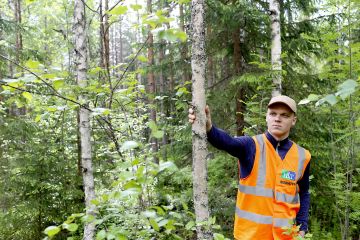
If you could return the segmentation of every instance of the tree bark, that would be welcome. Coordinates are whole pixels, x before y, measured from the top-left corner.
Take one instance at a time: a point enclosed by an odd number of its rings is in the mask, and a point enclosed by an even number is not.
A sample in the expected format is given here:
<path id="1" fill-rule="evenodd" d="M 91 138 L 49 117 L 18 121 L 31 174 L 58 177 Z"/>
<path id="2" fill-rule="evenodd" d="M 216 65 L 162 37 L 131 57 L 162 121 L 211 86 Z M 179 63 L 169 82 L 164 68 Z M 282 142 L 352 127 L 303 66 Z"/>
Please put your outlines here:
<path id="1" fill-rule="evenodd" d="M 21 32 L 20 27 L 22 22 L 21 7 L 21 0 L 15 0 L 14 3 L 14 13 L 15 21 L 17 25 L 16 30 L 15 49 L 16 49 L 15 54 L 15 60 L 17 64 L 21 64 L 21 58 L 23 47 L 23 41 Z M 11 113 L 15 116 L 25 115 L 26 113 L 26 109 L 27 108 L 23 107 L 12 106 L 10 110 Z M 24 73 L 23 69 L 15 66 L 15 68 L 16 72 L 20 71 L 23 77 Z"/>
<path id="2" fill-rule="evenodd" d="M 21 30 L 20 32 L 19 27 L 17 27 L 16 34 L 16 61 L 19 65 L 20 64 L 20 60 L 21 52 L 23 48 L 23 44 Z M 15 20 L 18 25 L 19 26 L 20 26 L 22 21 L 21 12 L 21 0 L 15 0 L 14 3 L 14 8 Z"/>
<path id="3" fill-rule="evenodd" d="M 245 86 L 243 82 L 238 88 L 235 99 L 236 101 L 235 106 L 236 104 L 236 120 L 237 132 L 237 136 L 241 136 L 244 135 L 244 129 L 245 123 L 244 114 L 246 110 L 245 100 L 246 92 Z M 233 41 L 234 55 L 233 53 L 234 72 L 235 76 L 241 75 L 241 74 L 243 70 L 243 57 L 241 51 L 241 47 L 240 34 L 241 30 L 238 26 L 233 32 L 232 35 Z"/>
<path id="4" fill-rule="evenodd" d="M 212 239 L 212 232 L 207 228 L 207 224 L 201 224 L 209 221 L 209 211 L 207 189 L 207 165 L 206 158 L 208 153 L 207 149 L 205 112 L 204 110 L 206 105 L 205 94 L 205 68 L 206 64 L 205 41 L 205 8 L 204 0 L 192 0 L 191 19 L 192 17 L 192 54 L 191 58 L 192 76 L 192 104 L 196 113 L 197 118 L 192 127 L 192 140 L 193 172 L 193 189 L 194 205 L 197 227 L 197 239 Z"/>
<path id="5" fill-rule="evenodd" d="M 88 101 L 86 95 L 82 94 L 78 97 L 80 102 L 84 102 L 84 107 L 80 107 L 79 114 L 79 126 L 78 126 L 80 134 L 81 150 L 81 163 L 85 197 L 86 214 L 90 215 L 95 215 L 95 207 L 91 202 L 91 200 L 95 199 L 95 192 L 93 172 L 91 148 L 91 136 L 90 113 L 86 108 L 88 105 Z M 76 78 L 78 86 L 83 89 L 87 86 L 87 60 L 86 37 L 86 28 L 85 7 L 82 0 L 75 0 L 74 9 L 74 26 L 75 48 L 75 54 Z M 94 238 L 95 226 L 93 222 L 86 222 L 84 228 L 84 240 L 91 240 Z"/>
<path id="6" fill-rule="evenodd" d="M 183 72 L 182 77 L 182 83 L 180 84 L 184 84 L 189 81 L 191 77 L 188 70 L 188 54 L 187 43 L 185 42 L 186 43 L 181 43 L 181 52 L 182 68 Z M 185 32 L 185 24 L 184 9 L 183 4 L 179 4 L 179 13 L 180 25 L 179 23 L 180 29 L 181 31 Z"/>
<path id="7" fill-rule="evenodd" d="M 208 60 L 207 79 L 207 87 L 209 88 L 215 83 L 215 79 L 214 64 L 213 57 L 210 55 L 208 55 Z M 211 26 L 207 26 L 207 38 L 209 39 L 210 35 L 211 37 L 212 31 Z"/>
<path id="8" fill-rule="evenodd" d="M 155 76 L 153 70 L 149 68 L 152 68 L 154 64 L 154 51 L 153 42 L 154 42 L 152 33 L 150 28 L 149 26 L 148 33 L 148 65 L 149 69 L 148 76 L 148 90 L 150 95 L 149 99 L 151 100 L 149 101 L 150 107 L 150 120 L 154 121 L 156 124 L 156 109 L 154 105 L 154 96 L 156 92 L 156 87 Z M 155 163 L 159 163 L 159 160 L 156 154 L 158 150 L 158 142 L 156 138 L 152 137 L 151 140 L 151 146 L 153 154 L 153 160 Z M 150 15 L 152 12 L 152 0 L 147 0 L 147 10 Z"/>
<path id="9" fill-rule="evenodd" d="M 165 80 L 163 68 L 163 62 L 164 58 L 165 46 L 166 44 L 164 40 L 161 40 L 160 44 L 159 55 L 159 63 L 160 67 L 159 78 L 159 85 L 160 85 L 159 89 L 161 96 L 165 96 L 166 88 L 165 83 L 166 85 Z M 167 136 L 165 131 L 164 133 L 161 144 L 162 146 L 162 150 L 163 160 L 166 161 L 167 155 L 166 147 L 167 141 Z M 162 119 L 166 119 L 165 102 L 165 101 L 163 98 L 160 103 L 160 114 Z M 164 123 L 165 123 L 165 121 L 161 121 Z"/>
<path id="10" fill-rule="evenodd" d="M 271 51 L 271 59 L 273 75 L 273 87 L 272 96 L 281 95 L 282 91 L 282 73 L 281 50 L 281 42 L 280 19 L 280 7 L 279 0 L 270 0 L 269 5 L 271 25 L 271 38 L 272 42 Z"/>
<path id="11" fill-rule="evenodd" d="M 119 63 L 123 63 L 123 43 L 122 28 L 122 19 L 120 19 L 119 26 L 119 54 L 118 59 L 119 57 Z"/>
<path id="12" fill-rule="evenodd" d="M 110 42 L 109 32 L 109 28 L 108 13 L 107 12 L 109 8 L 108 5 L 108 0 L 104 0 L 104 12 L 103 9 L 103 5 L 102 7 L 103 0 L 100 0 L 100 4 L 99 8 L 100 12 L 100 46 L 101 50 L 100 55 L 101 56 L 100 61 L 100 66 L 106 70 L 108 74 L 109 72 L 110 52 L 110 46 L 109 42 Z"/>

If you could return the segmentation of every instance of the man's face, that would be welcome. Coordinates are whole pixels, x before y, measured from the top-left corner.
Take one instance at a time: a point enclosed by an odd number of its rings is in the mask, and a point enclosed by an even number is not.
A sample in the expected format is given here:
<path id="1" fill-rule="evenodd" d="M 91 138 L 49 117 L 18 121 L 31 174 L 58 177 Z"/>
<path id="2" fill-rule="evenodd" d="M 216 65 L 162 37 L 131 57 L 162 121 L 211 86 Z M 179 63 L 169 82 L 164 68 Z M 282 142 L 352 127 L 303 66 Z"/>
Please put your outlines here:
<path id="1" fill-rule="evenodd" d="M 269 107 L 267 112 L 266 119 L 268 130 L 271 134 L 273 136 L 278 140 L 281 140 L 286 138 L 289 134 L 291 127 L 295 125 L 296 121 L 296 117 L 294 113 L 295 112 L 292 112 L 290 108 L 283 104 L 279 103 L 280 104 L 275 104 Z"/>

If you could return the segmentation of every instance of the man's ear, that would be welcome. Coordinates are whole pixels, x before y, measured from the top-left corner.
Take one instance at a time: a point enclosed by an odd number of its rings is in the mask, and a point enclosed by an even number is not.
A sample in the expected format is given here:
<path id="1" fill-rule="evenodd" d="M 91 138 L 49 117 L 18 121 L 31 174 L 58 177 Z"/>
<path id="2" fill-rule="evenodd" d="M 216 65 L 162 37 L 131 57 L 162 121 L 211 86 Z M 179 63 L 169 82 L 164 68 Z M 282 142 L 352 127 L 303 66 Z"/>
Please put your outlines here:
<path id="1" fill-rule="evenodd" d="M 297 117 L 295 115 L 292 122 L 292 126 L 295 126 L 297 119 Z"/>

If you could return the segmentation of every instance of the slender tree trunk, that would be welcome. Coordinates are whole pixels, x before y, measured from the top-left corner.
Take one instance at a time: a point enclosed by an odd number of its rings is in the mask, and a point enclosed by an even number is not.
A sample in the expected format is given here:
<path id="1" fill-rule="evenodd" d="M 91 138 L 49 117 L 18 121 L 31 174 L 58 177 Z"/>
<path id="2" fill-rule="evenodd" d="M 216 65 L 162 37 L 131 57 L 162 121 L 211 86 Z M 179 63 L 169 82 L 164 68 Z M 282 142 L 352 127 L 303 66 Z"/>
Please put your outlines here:
<path id="1" fill-rule="evenodd" d="M 148 73 L 148 88 L 150 95 L 149 100 L 150 98 L 150 120 L 154 121 L 156 124 L 156 114 L 157 116 L 156 110 L 153 99 L 156 92 L 156 87 L 155 76 L 153 70 L 151 69 Z M 148 67 L 152 68 L 154 64 L 154 62 L 153 35 L 150 28 L 149 26 L 148 33 Z M 154 155 L 153 160 L 155 163 L 159 163 L 159 160 L 156 154 L 158 150 L 158 142 L 156 138 L 152 137 L 151 140 L 152 151 Z M 152 0 L 147 0 L 147 9 L 149 14 L 153 13 L 152 12 Z"/>
<path id="2" fill-rule="evenodd" d="M 236 120 L 237 132 L 237 136 L 241 136 L 244 135 L 244 129 L 245 123 L 244 114 L 246 110 L 245 100 L 246 92 L 244 84 L 241 84 L 238 88 L 235 99 L 236 101 L 235 106 L 236 104 Z M 232 34 L 234 51 L 233 59 L 234 65 L 234 75 L 237 76 L 242 74 L 243 68 L 243 59 L 241 51 L 240 31 L 241 29 L 240 28 L 236 28 Z"/>
<path id="3" fill-rule="evenodd" d="M 19 26 L 20 26 L 22 22 L 21 11 L 21 0 L 15 0 L 14 3 L 14 8 L 15 20 L 18 25 L 16 32 L 16 61 L 19 65 L 20 64 L 20 60 L 21 52 L 23 48 L 23 44 L 21 30 L 20 32 Z"/>
<path id="4" fill-rule="evenodd" d="M 188 53 L 187 44 L 186 42 L 181 44 L 181 51 L 182 69 L 183 70 L 182 77 L 182 84 L 184 84 L 186 82 L 190 81 L 191 76 L 188 70 L 189 69 L 188 64 Z M 183 4 L 179 4 L 179 8 L 180 30 L 184 32 L 185 32 L 185 25 L 184 8 Z"/>
<path id="5" fill-rule="evenodd" d="M 234 53 L 233 56 L 234 70 L 234 74 L 237 75 L 241 74 L 243 66 L 242 61 L 241 47 L 240 38 L 240 28 L 237 28 L 233 31 L 232 36 Z"/>
<path id="6" fill-rule="evenodd" d="M 271 38 L 272 42 L 271 51 L 271 59 L 273 74 L 273 87 L 272 96 L 281 95 L 282 91 L 282 73 L 281 50 L 281 42 L 280 19 L 280 7 L 279 0 L 270 0 L 269 5 L 270 12 L 271 28 Z"/>
<path id="7" fill-rule="evenodd" d="M 207 87 L 209 88 L 215 83 L 214 68 L 214 63 L 213 58 L 210 54 L 208 57 L 208 61 L 207 78 Z M 207 26 L 207 36 L 208 40 L 211 35 L 212 31 L 211 26 Z"/>
<path id="8" fill-rule="evenodd" d="M 160 43 L 159 56 L 159 66 L 160 64 L 159 81 L 160 87 L 159 89 L 161 96 L 165 96 L 166 89 L 166 85 L 163 68 L 163 64 L 165 48 L 166 43 L 162 40 Z M 167 135 L 165 131 L 164 133 L 161 144 L 162 146 L 162 150 L 163 160 L 166 161 L 167 157 L 167 150 L 166 146 L 167 142 Z M 160 114 L 162 119 L 166 119 L 165 100 L 166 99 L 162 99 L 160 105 L 161 103 L 160 110 Z M 166 124 L 166 120 L 164 120 L 162 121 L 164 125 Z"/>
<path id="9" fill-rule="evenodd" d="M 109 9 L 109 0 L 105 0 L 104 8 L 105 12 L 104 17 L 104 23 L 103 21 L 104 27 L 104 34 L 103 38 L 104 44 L 104 66 L 107 72 L 107 74 L 109 74 L 110 60 L 110 36 L 109 32 L 110 32 L 109 20 L 109 16 L 107 12 Z"/>
<path id="10" fill-rule="evenodd" d="M 207 165 L 206 158 L 208 153 L 207 149 L 205 111 L 206 102 L 205 97 L 205 68 L 206 64 L 205 41 L 205 8 L 204 0 L 192 0 L 191 19 L 192 17 L 192 55 L 191 59 L 192 75 L 192 103 L 197 117 L 195 122 L 192 126 L 193 160 L 193 184 L 194 204 L 197 226 L 197 239 L 212 239 L 212 233 L 206 226 L 207 224 L 203 225 L 199 224 L 209 221 L 209 210 L 207 190 Z"/>
<path id="11" fill-rule="evenodd" d="M 143 41 L 142 37 L 143 38 L 141 31 L 141 28 L 137 28 L 139 29 L 136 32 L 136 42 L 141 42 Z M 143 78 L 141 73 L 139 72 L 137 75 L 137 79 L 140 84 L 145 85 L 146 85 L 146 80 Z M 141 25 L 140 17 L 140 13 L 138 11 L 136 14 L 136 19 L 137 19 L 136 23 L 139 25 Z M 142 65 L 141 61 L 138 60 L 137 59 L 135 68 L 140 68 Z M 135 4 L 138 4 L 138 0 L 135 0 Z"/>
<path id="12" fill-rule="evenodd" d="M 103 0 L 100 0 L 99 3 L 99 15 L 100 27 L 99 32 L 100 54 L 100 61 L 99 63 L 101 68 L 104 68 L 104 39 L 105 31 L 103 21 L 104 23 L 103 8 Z"/>
<path id="13" fill-rule="evenodd" d="M 89 215 L 95 215 L 95 207 L 91 202 L 91 200 L 95 199 L 95 192 L 93 172 L 91 148 L 91 136 L 90 113 L 86 108 L 88 105 L 88 101 L 86 95 L 80 95 L 79 98 L 80 102 L 84 102 L 84 107 L 80 107 L 79 114 L 79 127 L 81 146 L 81 160 L 85 199 L 86 213 Z M 87 60 L 86 37 L 86 29 L 85 7 L 82 0 L 75 0 L 74 11 L 74 26 L 75 48 L 75 55 L 76 77 L 77 83 L 83 90 L 87 85 L 87 78 L 86 74 L 87 70 Z M 91 240 L 94 238 L 95 226 L 93 222 L 86 222 L 84 228 L 84 240 Z"/>
<path id="14" fill-rule="evenodd" d="M 109 30 L 109 26 L 108 13 L 107 12 L 109 8 L 108 4 L 108 0 L 104 0 L 104 12 L 103 9 L 103 5 L 102 7 L 103 0 L 100 0 L 100 8 L 99 6 L 100 12 L 100 36 L 101 42 L 100 40 L 101 48 L 101 53 L 100 66 L 105 69 L 107 73 L 109 73 L 110 53 L 110 43 Z"/>
<path id="15" fill-rule="evenodd" d="M 223 81 L 231 76 L 231 72 L 230 68 L 231 64 L 230 61 L 229 56 L 227 53 L 226 55 L 222 57 L 221 62 L 220 77 L 220 81 Z M 223 37 L 223 41 L 222 48 L 226 48 L 229 41 L 230 34 L 229 33 L 226 29 Z M 219 87 L 223 87 L 224 84 L 222 83 L 221 82 Z"/>
<path id="16" fill-rule="evenodd" d="M 16 34 L 16 41 L 15 46 L 16 50 L 15 55 L 15 59 L 18 64 L 21 64 L 21 58 L 23 47 L 23 42 L 20 27 L 22 23 L 21 6 L 21 0 L 15 0 L 14 3 L 14 10 L 15 22 L 17 23 Z M 24 107 L 19 108 L 15 106 L 14 106 L 12 110 L 15 116 L 24 115 L 26 114 L 26 108 Z M 16 71 L 16 72 L 20 71 L 22 77 L 24 74 L 23 68 L 19 68 L 15 67 Z"/>
<path id="17" fill-rule="evenodd" d="M 122 28 L 122 19 L 120 19 L 119 28 L 119 54 L 118 59 L 119 57 L 119 62 L 122 63 L 123 61 L 123 43 Z"/>

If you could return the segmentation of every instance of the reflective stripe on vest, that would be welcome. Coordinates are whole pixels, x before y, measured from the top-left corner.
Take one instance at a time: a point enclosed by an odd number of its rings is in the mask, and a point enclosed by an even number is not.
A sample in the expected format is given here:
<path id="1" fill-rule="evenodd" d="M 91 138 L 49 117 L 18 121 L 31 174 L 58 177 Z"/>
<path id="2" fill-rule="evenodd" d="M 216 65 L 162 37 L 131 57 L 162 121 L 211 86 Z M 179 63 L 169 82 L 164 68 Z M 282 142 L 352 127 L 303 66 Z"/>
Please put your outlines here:
<path id="1" fill-rule="evenodd" d="M 277 192 L 276 193 L 276 199 L 279 201 L 288 203 L 292 204 L 296 204 L 299 203 L 299 196 L 297 193 L 295 196 L 283 193 Z"/>
<path id="2" fill-rule="evenodd" d="M 266 174 L 266 155 L 265 146 L 262 135 L 256 135 L 256 138 L 259 144 L 260 148 L 260 157 L 258 167 L 257 185 L 258 187 L 262 186 L 263 187 L 265 186 Z"/>
<path id="3" fill-rule="evenodd" d="M 302 173 L 306 159 L 305 153 L 305 149 L 301 147 L 298 145 L 297 144 L 298 152 L 299 160 L 298 169 L 297 178 L 296 180 L 298 181 L 302 175 Z"/>
<path id="4" fill-rule="evenodd" d="M 248 186 L 240 184 L 239 183 L 239 188 L 238 186 L 239 191 L 245 194 L 249 194 L 252 195 L 265 197 L 274 198 L 274 191 L 273 189 L 260 187 L 254 186 Z M 276 192 L 276 199 L 280 201 L 288 203 L 295 204 L 299 202 L 299 196 L 297 193 L 295 196 L 289 195 L 284 193 Z"/>
<path id="5" fill-rule="evenodd" d="M 274 197 L 274 193 L 273 189 L 261 187 L 253 186 L 248 186 L 240 184 L 239 185 L 239 191 L 243 193 L 253 195 L 267 197 L 272 198 Z"/>
<path id="6" fill-rule="evenodd" d="M 295 219 L 278 218 L 274 218 L 274 224 L 272 224 L 276 227 L 288 227 L 293 225 L 294 223 L 295 225 Z"/>
<path id="7" fill-rule="evenodd" d="M 272 216 L 268 216 L 254 213 L 247 211 L 242 210 L 237 207 L 236 208 L 236 213 L 239 218 L 241 218 L 254 222 L 261 224 L 268 224 L 273 225 L 276 227 L 285 227 L 290 226 L 294 223 L 295 219 L 279 218 L 273 218 Z"/>
<path id="8" fill-rule="evenodd" d="M 236 215 L 237 213 L 238 217 L 243 218 L 250 221 L 262 224 L 271 224 L 273 223 L 273 219 L 272 216 L 267 216 L 250 212 L 242 210 L 237 207 L 236 208 Z"/>

